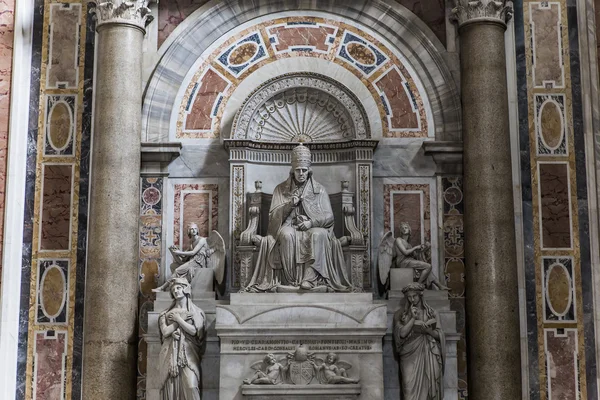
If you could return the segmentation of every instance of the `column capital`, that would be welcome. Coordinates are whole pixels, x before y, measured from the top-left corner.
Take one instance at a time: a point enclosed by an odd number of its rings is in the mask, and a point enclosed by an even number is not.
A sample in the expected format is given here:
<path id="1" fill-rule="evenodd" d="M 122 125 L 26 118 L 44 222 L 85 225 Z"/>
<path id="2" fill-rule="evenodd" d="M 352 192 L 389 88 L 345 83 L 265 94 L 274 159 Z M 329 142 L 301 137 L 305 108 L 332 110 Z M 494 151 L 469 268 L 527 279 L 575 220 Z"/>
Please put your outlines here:
<path id="1" fill-rule="evenodd" d="M 505 25 L 510 19 L 513 13 L 512 2 L 504 0 L 478 0 L 474 1 L 464 0 L 454 0 L 455 6 L 452 10 L 452 18 L 458 22 L 459 28 L 467 23 L 484 22 L 496 22 Z"/>
<path id="2" fill-rule="evenodd" d="M 97 20 L 97 28 L 104 24 L 112 23 L 133 25 L 145 31 L 145 27 L 154 19 L 148 6 L 150 0 L 136 0 L 132 1 L 120 0 L 110 0 L 108 1 L 98 2 L 95 11 L 94 10 Z"/>

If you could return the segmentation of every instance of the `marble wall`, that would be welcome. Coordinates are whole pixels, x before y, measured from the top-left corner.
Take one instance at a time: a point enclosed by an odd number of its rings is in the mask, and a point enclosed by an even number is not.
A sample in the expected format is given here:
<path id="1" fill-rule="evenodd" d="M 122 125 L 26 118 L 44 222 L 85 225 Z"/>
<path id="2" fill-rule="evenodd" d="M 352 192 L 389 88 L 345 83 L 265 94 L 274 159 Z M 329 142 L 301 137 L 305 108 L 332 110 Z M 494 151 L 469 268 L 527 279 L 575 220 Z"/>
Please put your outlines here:
<path id="1" fill-rule="evenodd" d="M 175 0 L 166 2 L 159 2 L 158 17 L 157 21 L 158 25 L 158 46 L 160 47 L 182 21 L 195 11 L 208 2 L 207 0 Z M 399 0 L 398 2 L 416 15 L 426 23 L 442 43 L 446 44 L 446 23 L 445 2 L 441 0 L 426 0 L 422 1 L 410 0 Z"/>
<path id="2" fill-rule="evenodd" d="M 529 394 L 531 400 L 596 399 L 598 393 L 593 318 L 592 265 L 590 255 L 588 199 L 586 157 L 583 123 L 579 57 L 579 36 L 576 2 L 569 0 L 545 2 L 533 1 L 515 2 L 515 33 L 516 41 L 521 179 L 525 264 Z"/>
<path id="3" fill-rule="evenodd" d="M 27 157 L 22 276 L 16 399 L 81 399 L 81 378 L 84 293 L 90 158 L 94 29 L 87 2 L 70 1 L 65 3 L 39 0 L 35 4 L 33 27 L 33 52 Z"/>
<path id="4" fill-rule="evenodd" d="M 14 20 L 15 0 L 0 0 L 0 288 L 2 283 L 2 246 L 4 234 L 4 223 L 5 197 L 7 158 L 9 124 L 10 106 L 11 84 L 14 29 Z"/>

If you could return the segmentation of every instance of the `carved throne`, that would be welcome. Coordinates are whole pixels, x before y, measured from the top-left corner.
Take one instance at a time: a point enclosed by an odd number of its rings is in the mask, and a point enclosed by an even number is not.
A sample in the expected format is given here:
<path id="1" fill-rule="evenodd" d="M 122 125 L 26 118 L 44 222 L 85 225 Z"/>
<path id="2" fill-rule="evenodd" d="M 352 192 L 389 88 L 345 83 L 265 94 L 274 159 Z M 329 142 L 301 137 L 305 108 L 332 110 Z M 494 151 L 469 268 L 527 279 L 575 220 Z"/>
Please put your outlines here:
<path id="1" fill-rule="evenodd" d="M 349 240 L 344 241 L 343 249 L 348 273 L 352 284 L 357 290 L 362 291 L 364 285 L 363 278 L 364 264 L 368 247 L 366 243 L 367 238 L 357 227 L 355 221 L 356 213 L 354 203 L 354 193 L 349 191 L 349 181 L 341 181 L 342 192 L 329 195 L 334 214 L 334 231 L 338 239 L 345 237 Z M 247 194 L 248 214 L 248 226 L 241 234 L 237 246 L 237 252 L 239 256 L 242 279 L 242 287 L 246 286 L 253 272 L 256 262 L 257 248 L 254 244 L 256 236 L 265 236 L 268 224 L 268 218 L 272 195 L 262 192 L 262 181 L 255 181 L 256 192 Z"/>
<path id="2" fill-rule="evenodd" d="M 370 277 L 371 177 L 373 153 L 378 141 L 370 139 L 368 119 L 362 105 L 350 90 L 324 76 L 310 73 L 286 74 L 267 81 L 248 97 L 233 119 L 230 138 L 223 141 L 229 153 L 230 171 L 230 196 L 231 245 L 233 268 L 232 288 L 245 288 L 252 276 L 255 267 L 258 250 L 252 240 L 266 235 L 272 192 L 277 184 L 288 178 L 291 164 L 291 151 L 300 141 L 311 149 L 314 178 L 326 188 L 334 213 L 334 232 L 338 239 L 345 237 L 342 242 L 348 276 L 356 290 L 362 291 L 365 286 L 364 279 Z"/>

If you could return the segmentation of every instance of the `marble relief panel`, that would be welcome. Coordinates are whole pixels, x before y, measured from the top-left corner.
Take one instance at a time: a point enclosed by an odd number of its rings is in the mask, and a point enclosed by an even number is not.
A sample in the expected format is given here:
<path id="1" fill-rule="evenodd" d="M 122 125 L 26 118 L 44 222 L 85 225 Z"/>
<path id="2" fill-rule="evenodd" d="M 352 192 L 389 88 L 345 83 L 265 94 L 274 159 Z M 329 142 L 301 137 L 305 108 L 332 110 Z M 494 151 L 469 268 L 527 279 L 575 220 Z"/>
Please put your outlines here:
<path id="1" fill-rule="evenodd" d="M 356 27 L 339 21 L 310 16 L 278 18 L 260 23 L 230 34 L 224 42 L 216 45 L 210 53 L 202 56 L 202 63 L 193 74 L 186 86 L 179 110 L 173 139 L 219 139 L 223 114 L 230 97 L 245 78 L 263 66 L 281 59 L 293 57 L 307 57 L 324 59 L 341 66 L 357 77 L 368 89 L 376 103 L 384 127 L 383 137 L 425 137 L 429 135 L 427 102 L 423 99 L 415 81 L 399 57 L 390 47 Z"/>
<path id="2" fill-rule="evenodd" d="M 73 165 L 65 164 L 44 164 L 42 174 L 42 180 L 43 184 L 42 189 L 43 196 L 41 206 L 40 237 L 39 246 L 40 250 L 69 250 L 71 241 L 71 229 L 72 225 L 71 220 L 72 211 L 71 207 L 73 200 Z"/>
<path id="3" fill-rule="evenodd" d="M 14 12 L 15 4 L 14 0 L 0 0 L 0 286 L 1 288 L 2 265 L 2 249 L 4 225 L 4 212 L 7 154 L 9 124 L 12 63 L 14 32 Z"/>
<path id="4" fill-rule="evenodd" d="M 46 88 L 77 88 L 79 84 L 79 58 L 80 54 L 79 35 L 81 27 L 80 22 L 82 9 L 81 4 L 75 3 L 56 3 L 50 5 L 50 13 L 48 50 L 48 65 L 46 71 Z"/>
<path id="5" fill-rule="evenodd" d="M 33 385 L 34 389 L 33 398 L 37 400 L 61 400 L 66 398 L 65 388 L 67 352 L 67 341 L 68 332 L 64 331 L 47 330 L 47 331 L 35 331 L 34 353 L 35 355 L 33 378 Z"/>

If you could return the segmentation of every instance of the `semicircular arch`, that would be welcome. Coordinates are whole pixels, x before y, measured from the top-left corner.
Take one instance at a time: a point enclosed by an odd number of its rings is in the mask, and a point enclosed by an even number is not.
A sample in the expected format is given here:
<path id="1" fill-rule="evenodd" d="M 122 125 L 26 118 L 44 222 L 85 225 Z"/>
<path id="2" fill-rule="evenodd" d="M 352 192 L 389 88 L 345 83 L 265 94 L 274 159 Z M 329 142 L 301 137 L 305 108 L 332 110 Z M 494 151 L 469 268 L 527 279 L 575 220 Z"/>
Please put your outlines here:
<path id="1" fill-rule="evenodd" d="M 258 4 L 228 0 L 206 4 L 188 18 L 175 31 L 161 49 L 162 56 L 150 79 L 145 92 L 143 111 L 143 141 L 155 142 L 174 140 L 173 127 L 185 129 L 188 124 L 193 132 L 219 125 L 219 106 L 224 107 L 227 100 L 223 94 L 228 88 L 232 93 L 237 85 L 224 82 L 221 93 L 214 93 L 213 104 L 205 102 L 204 107 L 192 123 L 185 122 L 185 106 L 193 107 L 194 102 L 205 100 L 196 96 L 201 84 L 208 82 L 214 84 L 221 76 L 235 82 L 237 73 L 254 72 L 251 68 L 244 72 L 244 65 L 248 57 L 257 59 L 256 68 L 260 68 L 261 54 L 257 54 L 257 47 L 244 37 L 235 37 L 231 42 L 245 40 L 243 48 L 232 47 L 220 54 L 222 65 L 207 69 L 215 79 L 202 81 L 195 70 L 214 44 L 241 25 L 291 9 L 297 9 L 296 13 L 328 14 L 333 18 L 343 18 L 381 37 L 395 48 L 411 71 L 402 71 L 402 64 L 393 71 L 394 64 L 367 42 L 362 43 L 354 37 L 343 37 L 345 47 L 341 45 L 335 57 L 340 58 L 342 49 L 349 53 L 347 59 L 338 62 L 346 67 L 356 58 L 355 53 L 361 55 L 361 61 L 354 66 L 357 76 L 371 74 L 373 78 L 371 91 L 375 100 L 380 95 L 382 120 L 388 119 L 390 127 L 388 133 L 393 132 L 390 111 L 390 98 L 384 93 L 385 85 L 376 83 L 386 79 L 396 78 L 390 84 L 404 87 L 406 98 L 411 100 L 412 111 L 404 112 L 395 119 L 408 125 L 409 130 L 426 132 L 415 136 L 434 137 L 438 140 L 460 140 L 460 103 L 454 81 L 444 60 L 445 49 L 425 24 L 404 7 L 390 0 L 376 0 L 367 2 L 360 10 L 349 7 L 343 1 L 335 0 L 320 2 L 318 11 L 312 4 L 298 4 L 293 1 L 266 1 Z M 378 62 L 388 68 L 384 74 L 371 67 Z M 254 38 L 268 48 L 269 37 Z M 414 82 L 410 81 L 410 74 L 414 75 Z M 394 137 L 392 133 L 383 136 Z M 192 80 L 195 73 L 197 81 Z"/>

